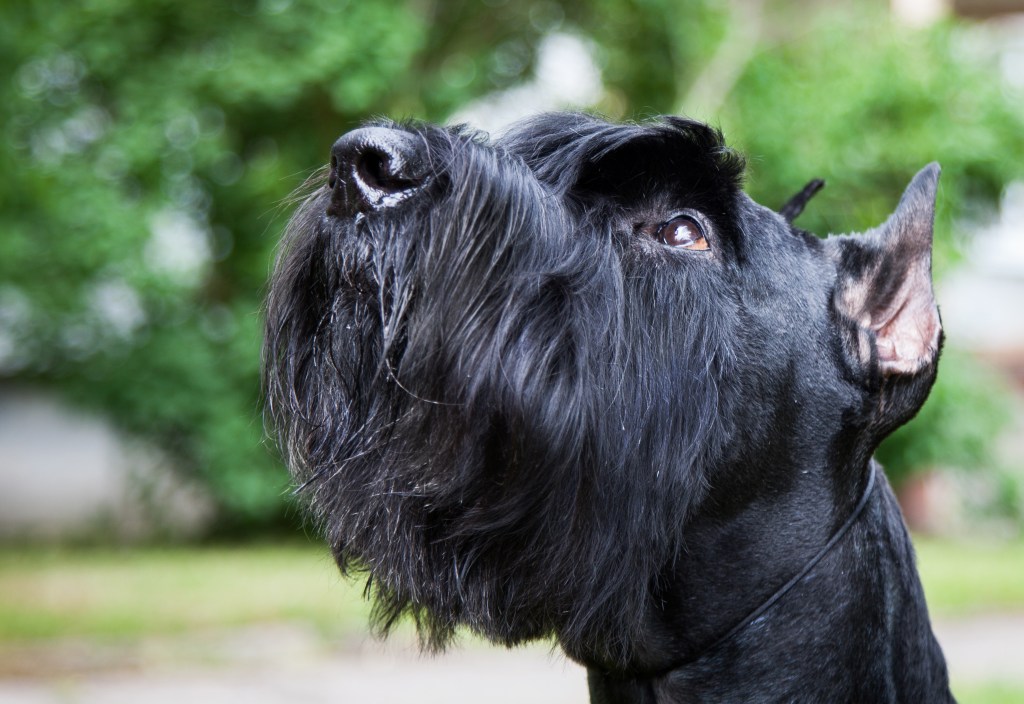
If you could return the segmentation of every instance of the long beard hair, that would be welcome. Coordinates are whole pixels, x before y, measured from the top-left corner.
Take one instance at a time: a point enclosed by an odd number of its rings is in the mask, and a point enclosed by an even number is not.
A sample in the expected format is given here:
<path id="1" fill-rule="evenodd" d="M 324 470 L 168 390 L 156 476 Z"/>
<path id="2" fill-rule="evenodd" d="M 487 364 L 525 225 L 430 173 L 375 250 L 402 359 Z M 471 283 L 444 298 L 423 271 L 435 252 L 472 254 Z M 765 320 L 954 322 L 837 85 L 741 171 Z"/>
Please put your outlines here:
<path id="1" fill-rule="evenodd" d="M 581 207 L 563 185 L 539 179 L 519 155 L 487 145 L 467 131 L 419 128 L 427 143 L 434 173 L 420 193 L 387 210 L 345 219 L 324 216 L 330 197 L 320 174 L 289 225 L 274 272 L 267 304 L 264 362 L 268 414 L 301 495 L 320 524 L 344 573 L 367 573 L 376 627 L 384 633 L 404 614 L 411 614 L 426 647 L 441 649 L 462 625 L 505 645 L 555 634 L 567 651 L 615 663 L 627 660 L 654 602 L 658 576 L 680 558 L 687 516 L 705 493 L 706 469 L 724 451 L 731 430 L 723 424 L 724 385 L 733 362 L 727 334 L 730 300 L 696 267 L 683 278 L 669 267 L 649 269 L 613 232 L 604 214 Z"/>

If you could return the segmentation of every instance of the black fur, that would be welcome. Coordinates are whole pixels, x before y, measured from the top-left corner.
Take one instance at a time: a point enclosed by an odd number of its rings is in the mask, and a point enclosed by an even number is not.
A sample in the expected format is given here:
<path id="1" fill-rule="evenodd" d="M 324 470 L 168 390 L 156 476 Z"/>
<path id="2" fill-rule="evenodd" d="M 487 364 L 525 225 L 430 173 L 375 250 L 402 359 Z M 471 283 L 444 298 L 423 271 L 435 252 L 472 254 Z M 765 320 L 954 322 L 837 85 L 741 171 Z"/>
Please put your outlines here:
<path id="1" fill-rule="evenodd" d="M 404 613 L 412 613 L 427 645 L 442 648 L 461 625 L 507 645 L 554 635 L 569 655 L 589 667 L 593 701 L 949 701 L 945 667 L 930 629 L 908 539 L 884 478 L 848 536 L 757 621 L 718 641 L 799 571 L 851 514 L 867 483 L 871 453 L 884 435 L 917 411 L 934 379 L 939 331 L 927 277 L 935 167 L 915 179 L 891 223 L 861 237 L 818 240 L 747 197 L 741 190 L 743 163 L 715 131 L 697 122 L 668 117 L 647 125 L 615 125 L 584 115 L 555 114 L 528 120 L 494 143 L 465 129 L 384 123 L 336 145 L 331 174 L 317 173 L 286 234 L 268 299 L 265 363 L 269 412 L 293 471 L 344 572 L 367 571 L 378 625 L 384 632 Z M 680 213 L 703 225 L 709 250 L 672 248 L 651 234 Z M 927 220 L 927 236 L 901 231 Z"/>

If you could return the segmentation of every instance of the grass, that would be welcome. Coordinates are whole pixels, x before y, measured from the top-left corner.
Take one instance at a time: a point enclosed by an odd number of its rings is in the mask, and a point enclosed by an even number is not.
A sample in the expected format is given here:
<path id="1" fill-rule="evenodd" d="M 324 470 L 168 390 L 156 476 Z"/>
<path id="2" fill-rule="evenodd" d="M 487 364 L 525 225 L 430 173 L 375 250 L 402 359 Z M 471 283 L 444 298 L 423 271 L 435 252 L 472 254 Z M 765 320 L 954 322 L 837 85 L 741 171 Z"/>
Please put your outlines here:
<path id="1" fill-rule="evenodd" d="M 368 608 L 361 598 L 361 589 L 343 581 L 324 547 L 303 545 L 194 548 L 182 547 L 134 550 L 98 549 L 68 550 L 0 550 L 0 643 L 68 636 L 107 638 L 128 637 L 287 620 L 308 622 L 328 631 L 365 629 Z"/>
<path id="2" fill-rule="evenodd" d="M 1001 683 L 987 683 L 963 685 L 954 682 L 953 694 L 961 704 L 1021 704 L 1024 700 L 1024 686 Z"/>
<path id="3" fill-rule="evenodd" d="M 342 581 L 325 548 L 316 544 L 126 549 L 0 549 L 0 649 L 67 637 L 124 641 L 149 636 L 285 621 L 306 623 L 333 637 L 365 633 L 369 606 L 363 601 L 361 583 Z M 958 543 L 919 538 L 915 540 L 922 579 L 933 616 L 952 617 L 988 612 L 1024 611 L 1024 542 L 993 544 Z M 1020 683 L 954 682 L 954 690 L 962 704 L 1005 704 L 1024 701 L 1024 686 Z"/>
<path id="4" fill-rule="evenodd" d="M 1006 542 L 953 542 L 942 540 L 915 538 L 915 546 L 918 557 L 918 565 L 931 613 L 940 616 L 962 616 L 977 613 L 1000 611 L 1024 611 L 1024 541 Z"/>
<path id="5" fill-rule="evenodd" d="M 918 565 L 931 614 L 940 617 L 959 617 L 974 614 L 1024 610 L 1024 542 L 954 542 L 917 537 L 914 542 L 918 558 Z M 1024 686 L 1019 682 L 969 682 L 953 681 L 953 692 L 962 704 L 1021 704 L 1024 700 Z"/>
<path id="6" fill-rule="evenodd" d="M 368 608 L 361 595 L 361 582 L 342 581 L 325 548 L 316 544 L 128 549 L 0 549 L 0 643 L 68 636 L 116 638 L 287 620 L 307 622 L 329 633 L 365 631 Z M 949 617 L 1004 610 L 1024 611 L 1024 542 L 993 544 L 958 543 L 919 538 L 915 541 L 922 578 L 932 614 Z"/>

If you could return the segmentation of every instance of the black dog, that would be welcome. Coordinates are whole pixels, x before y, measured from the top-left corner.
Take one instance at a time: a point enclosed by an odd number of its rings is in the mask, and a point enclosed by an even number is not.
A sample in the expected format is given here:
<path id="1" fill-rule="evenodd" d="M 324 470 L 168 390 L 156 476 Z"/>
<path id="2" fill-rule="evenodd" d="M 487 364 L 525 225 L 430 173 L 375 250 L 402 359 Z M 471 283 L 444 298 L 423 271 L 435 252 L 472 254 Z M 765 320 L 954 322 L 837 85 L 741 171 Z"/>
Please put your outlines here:
<path id="1" fill-rule="evenodd" d="M 558 114 L 526 121 L 493 144 L 465 130 L 384 123 L 347 133 L 332 148 L 330 173 L 321 173 L 291 222 L 270 288 L 265 359 L 269 407 L 289 460 L 342 568 L 368 571 L 378 625 L 385 631 L 404 613 L 412 613 L 427 645 L 441 648 L 461 625 L 505 645 L 554 635 L 570 657 L 586 665 L 594 702 L 951 702 L 944 659 L 932 634 L 911 548 L 893 493 L 870 455 L 879 442 L 920 408 L 934 380 L 942 332 L 930 282 L 931 233 L 938 167 L 930 164 L 913 179 L 890 220 L 867 234 L 819 239 L 790 224 L 819 185 L 814 183 L 777 213 L 753 202 L 740 189 L 744 162 L 706 125 L 671 117 L 643 126 L 611 124 L 588 116 Z"/>

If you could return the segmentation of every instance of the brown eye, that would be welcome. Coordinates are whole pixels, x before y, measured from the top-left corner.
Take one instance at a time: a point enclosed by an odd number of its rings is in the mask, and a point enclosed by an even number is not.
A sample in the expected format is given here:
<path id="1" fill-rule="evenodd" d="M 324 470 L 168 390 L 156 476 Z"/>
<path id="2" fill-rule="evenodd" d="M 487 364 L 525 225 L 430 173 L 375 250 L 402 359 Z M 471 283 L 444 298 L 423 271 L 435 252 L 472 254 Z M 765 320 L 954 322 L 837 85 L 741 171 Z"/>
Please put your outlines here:
<path id="1" fill-rule="evenodd" d="M 657 234 L 660 241 L 667 245 L 692 250 L 709 250 L 709 245 L 704 235 L 703 228 L 697 220 L 689 216 L 677 216 L 660 227 Z"/>

